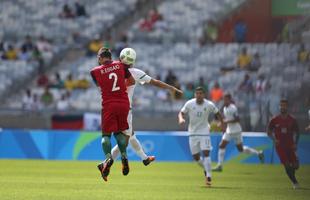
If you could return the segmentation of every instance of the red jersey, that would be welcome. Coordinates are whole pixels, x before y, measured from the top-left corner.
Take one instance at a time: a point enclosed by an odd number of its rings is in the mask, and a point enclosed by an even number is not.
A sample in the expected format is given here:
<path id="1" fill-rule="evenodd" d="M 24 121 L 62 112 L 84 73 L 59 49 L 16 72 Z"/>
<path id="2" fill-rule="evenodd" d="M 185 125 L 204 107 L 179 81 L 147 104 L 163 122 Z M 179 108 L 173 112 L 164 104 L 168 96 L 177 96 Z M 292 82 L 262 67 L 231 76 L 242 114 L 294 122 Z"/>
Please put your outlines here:
<path id="1" fill-rule="evenodd" d="M 293 116 L 289 115 L 286 117 L 282 117 L 281 115 L 277 115 L 277 116 L 270 120 L 268 128 L 274 132 L 274 135 L 277 141 L 278 139 L 280 146 L 289 146 L 294 145 L 295 138 L 294 137 L 295 134 L 298 133 L 298 125 L 296 120 Z"/>
<path id="2" fill-rule="evenodd" d="M 126 65 L 123 64 L 119 61 L 109 61 L 111 62 L 106 62 L 104 65 L 98 66 L 94 68 L 90 72 L 93 79 L 97 85 L 101 90 L 102 102 L 102 106 L 103 106 L 108 103 L 112 102 L 129 103 L 126 85 L 125 83 L 125 79 L 130 77 L 131 75 Z"/>

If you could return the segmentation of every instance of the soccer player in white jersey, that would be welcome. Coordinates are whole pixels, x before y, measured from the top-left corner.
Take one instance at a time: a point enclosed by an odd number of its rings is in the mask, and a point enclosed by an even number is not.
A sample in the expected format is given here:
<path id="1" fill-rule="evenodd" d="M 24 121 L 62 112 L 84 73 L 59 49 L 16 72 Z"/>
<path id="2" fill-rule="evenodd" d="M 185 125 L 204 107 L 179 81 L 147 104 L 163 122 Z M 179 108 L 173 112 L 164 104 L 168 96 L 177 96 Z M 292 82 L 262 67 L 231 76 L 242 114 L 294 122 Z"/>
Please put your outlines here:
<path id="1" fill-rule="evenodd" d="M 239 119 L 237 107 L 234 105 L 231 94 L 228 93 L 224 95 L 224 106 L 223 110 L 224 118 L 224 124 L 225 122 L 227 128 L 226 129 L 225 133 L 224 133 L 219 147 L 218 156 L 218 162 L 217 166 L 212 170 L 215 171 L 219 171 L 219 172 L 223 170 L 223 167 L 222 167 L 224 159 L 225 153 L 225 149 L 228 143 L 232 140 L 234 141 L 237 148 L 239 152 L 244 152 L 242 153 L 257 155 L 261 162 L 264 162 L 264 157 L 263 152 L 243 145 L 242 133 L 242 129 L 240 123 L 240 119 Z"/>
<path id="2" fill-rule="evenodd" d="M 136 58 L 134 57 L 130 57 L 130 55 L 130 53 L 126 54 L 126 50 L 130 49 L 130 51 L 134 51 L 135 50 L 129 48 L 125 48 L 121 53 L 120 56 L 121 60 L 126 60 L 126 58 L 122 58 L 122 56 L 127 56 L 129 57 L 131 62 L 129 63 L 124 62 L 130 66 L 129 71 L 135 81 L 131 83 L 127 83 L 127 91 L 130 104 L 130 108 L 131 108 L 128 115 L 128 120 L 129 128 L 126 133 L 130 136 L 129 141 L 132 147 L 143 162 L 144 165 L 146 166 L 156 159 L 155 158 L 154 156 L 147 156 L 144 151 L 133 130 L 132 121 L 132 106 L 133 96 L 135 88 L 138 84 L 142 85 L 146 83 L 154 86 L 159 88 L 166 89 L 170 90 L 172 92 L 176 92 L 181 94 L 184 93 L 180 90 L 174 87 L 159 80 L 155 79 L 154 79 L 141 70 L 136 68 L 133 68 L 132 65 L 134 62 Z M 119 154 L 119 149 L 117 145 L 112 149 L 112 159 L 116 159 Z"/>
<path id="3" fill-rule="evenodd" d="M 223 120 L 221 115 L 217 107 L 210 101 L 205 99 L 205 93 L 203 87 L 197 87 L 195 91 L 195 98 L 187 101 L 181 110 L 178 115 L 178 120 L 180 125 L 185 124 L 185 115 L 187 114 L 189 118 L 189 124 L 188 128 L 189 136 L 189 143 L 190 149 L 194 159 L 200 166 L 204 168 L 206 181 L 206 186 L 211 186 L 211 176 L 212 178 L 211 172 L 212 170 L 211 165 L 211 161 L 210 152 L 212 148 L 210 136 L 209 123 L 208 119 L 210 114 L 214 114 L 221 122 L 223 128 Z M 201 151 L 203 156 L 201 158 Z"/>

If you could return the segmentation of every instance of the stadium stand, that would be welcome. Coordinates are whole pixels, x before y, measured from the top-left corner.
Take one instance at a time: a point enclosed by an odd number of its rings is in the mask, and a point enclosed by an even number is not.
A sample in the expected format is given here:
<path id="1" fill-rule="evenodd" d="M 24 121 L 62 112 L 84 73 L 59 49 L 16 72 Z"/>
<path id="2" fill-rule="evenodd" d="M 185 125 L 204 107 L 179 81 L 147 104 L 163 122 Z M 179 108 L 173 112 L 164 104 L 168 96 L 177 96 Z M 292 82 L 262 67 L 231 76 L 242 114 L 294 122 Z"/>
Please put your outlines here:
<path id="1" fill-rule="evenodd" d="M 296 97 L 303 86 L 309 84 L 310 74 L 306 63 L 301 63 L 297 60 L 300 49 L 300 44 L 282 43 L 220 43 L 200 45 L 199 40 L 208 21 L 215 22 L 228 14 L 246 2 L 245 0 L 218 0 L 198 1 L 164 1 L 146 17 L 135 23 L 128 32 L 129 40 L 128 44 L 136 50 L 138 56 L 136 66 L 146 71 L 153 77 L 159 78 L 165 81 L 169 71 L 173 71 L 177 79 L 172 83 L 186 91 L 187 85 L 196 86 L 200 79 L 204 79 L 208 92 L 217 81 L 224 92 L 232 92 L 243 116 L 250 119 L 251 128 L 258 123 L 265 123 L 271 113 L 275 113 L 278 100 L 283 96 Z M 55 40 L 55 47 L 60 48 L 63 44 L 68 48 L 71 42 L 66 36 L 79 32 L 79 35 L 87 41 L 91 40 L 109 24 L 120 19 L 125 11 L 121 3 L 133 9 L 136 0 L 108 1 L 80 1 L 85 6 L 88 16 L 84 17 L 66 19 L 59 17 L 63 4 L 58 4 L 53 1 L 38 2 L 34 0 L 25 2 L 20 0 L 14 5 L 8 1 L 4 1 L 10 9 L 1 8 L 7 21 L 11 16 L 20 15 L 28 19 L 24 29 L 30 31 L 33 23 L 39 24 L 34 35 L 39 37 L 42 33 L 48 38 Z M 42 106 L 37 110 L 88 111 L 97 112 L 101 109 L 100 100 L 100 94 L 89 76 L 90 69 L 97 65 L 96 56 L 83 56 L 75 61 L 58 68 L 59 79 L 64 83 L 62 87 L 50 87 L 48 92 L 53 96 L 53 102 L 47 106 Z M 137 87 L 135 97 L 135 111 L 142 114 L 151 113 L 174 113 L 178 111 L 186 99 L 180 99 L 168 93 L 147 86 L 147 88 Z M 237 59 L 243 48 L 246 48 L 251 58 L 251 64 L 255 62 L 255 69 L 238 69 L 237 64 Z M 19 99 L 23 98 L 24 94 L 17 94 L 7 101 L 6 108 L 13 109 L 23 109 L 23 103 Z M 13 32 L 18 32 L 15 37 L 24 37 L 27 32 L 19 33 L 19 27 L 13 24 L 1 30 L 3 35 L 9 35 Z M 32 81 L 29 87 L 32 93 L 40 97 L 47 91 L 44 87 L 38 87 L 36 81 Z M 26 15 L 35 9 L 36 3 L 42 7 L 48 7 L 33 15 Z M 9 61 L 1 61 L 2 70 L 6 70 L 8 65 L 14 65 Z M 142 30 L 140 26 L 145 20 L 153 20 L 153 24 L 146 24 Z M 14 81 L 7 76 L 3 75 L 6 85 Z M 92 13 L 98 13 L 102 8 L 110 12 L 92 16 Z M 48 74 L 48 80 L 54 80 L 55 70 L 52 74 Z M 29 72 L 21 70 L 13 73 L 22 73 L 26 76 Z M 55 27 L 55 31 L 46 32 L 50 26 Z M 250 79 L 242 81 L 248 73 Z M 0 86 L 0 92 L 6 88 L 6 86 Z M 192 94 L 189 88 L 187 99 Z M 309 49 L 310 45 L 306 44 L 304 49 Z M 19 15 L 16 10 L 22 10 Z M 265 89 L 260 89 L 262 84 Z"/>
<path id="2" fill-rule="evenodd" d="M 185 41 L 197 41 L 201 37 L 203 30 L 203 24 L 207 21 L 211 20 L 216 21 L 236 8 L 247 0 L 205 0 L 189 1 L 183 0 L 179 1 L 173 0 L 163 2 L 158 8 L 158 12 L 161 17 L 157 20 L 152 20 L 152 13 L 148 16 L 138 22 L 134 24 L 130 34 L 133 38 L 131 39 L 134 41 L 148 40 L 150 42 L 155 42 L 168 40 Z M 141 31 L 141 25 L 146 21 L 150 21 L 150 27 L 151 26 L 149 30 Z"/>

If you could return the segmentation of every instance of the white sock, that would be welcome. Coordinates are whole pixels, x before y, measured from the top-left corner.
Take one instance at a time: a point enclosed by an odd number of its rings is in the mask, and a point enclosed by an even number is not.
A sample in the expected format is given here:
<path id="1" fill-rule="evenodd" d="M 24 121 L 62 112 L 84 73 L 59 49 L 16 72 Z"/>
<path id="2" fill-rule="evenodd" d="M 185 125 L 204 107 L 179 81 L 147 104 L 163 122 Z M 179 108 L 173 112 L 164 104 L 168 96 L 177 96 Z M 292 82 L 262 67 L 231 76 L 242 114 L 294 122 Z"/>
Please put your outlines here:
<path id="1" fill-rule="evenodd" d="M 148 157 L 145 153 L 140 143 L 136 137 L 135 135 L 134 135 L 130 137 L 129 141 L 132 147 L 136 152 L 139 157 L 143 160 L 147 159 Z"/>
<path id="2" fill-rule="evenodd" d="M 112 156 L 112 159 L 115 160 L 116 160 L 120 152 L 120 151 L 117 145 L 115 145 L 112 150 L 111 152 Z"/>
<path id="3" fill-rule="evenodd" d="M 225 153 L 226 149 L 225 148 L 221 149 L 223 148 L 219 148 L 218 155 L 218 165 L 222 166 L 221 165 L 223 164 L 224 160 Z"/>
<path id="4" fill-rule="evenodd" d="M 197 162 L 198 165 L 204 169 L 205 169 L 204 164 L 202 157 L 200 157 L 200 158 Z"/>
<path id="5" fill-rule="evenodd" d="M 251 148 L 247 146 L 243 146 L 243 153 L 250 154 L 260 155 L 259 154 L 259 150 L 258 152 L 256 149 Z"/>
<path id="6" fill-rule="evenodd" d="M 211 177 L 211 173 L 212 169 L 211 164 L 211 157 L 209 156 L 207 157 L 205 157 L 204 162 L 203 160 L 205 171 L 206 171 L 206 175 L 207 177 Z"/>

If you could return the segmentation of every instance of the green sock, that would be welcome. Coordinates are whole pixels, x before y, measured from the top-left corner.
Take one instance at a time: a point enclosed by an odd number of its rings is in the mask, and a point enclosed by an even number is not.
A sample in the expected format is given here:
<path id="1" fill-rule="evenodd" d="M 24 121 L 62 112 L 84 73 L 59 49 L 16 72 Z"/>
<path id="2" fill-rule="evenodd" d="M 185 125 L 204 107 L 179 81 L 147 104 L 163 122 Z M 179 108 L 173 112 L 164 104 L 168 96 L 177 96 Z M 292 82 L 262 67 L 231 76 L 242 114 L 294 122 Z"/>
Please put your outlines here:
<path id="1" fill-rule="evenodd" d="M 109 135 L 103 135 L 102 138 L 102 148 L 104 153 L 106 157 L 106 159 L 113 157 L 111 155 L 111 136 Z"/>
<path id="2" fill-rule="evenodd" d="M 120 133 L 114 133 L 114 137 L 116 138 L 119 149 L 121 153 L 122 158 L 127 158 L 127 154 L 126 150 L 128 143 L 128 136 L 125 135 L 119 132 Z"/>

